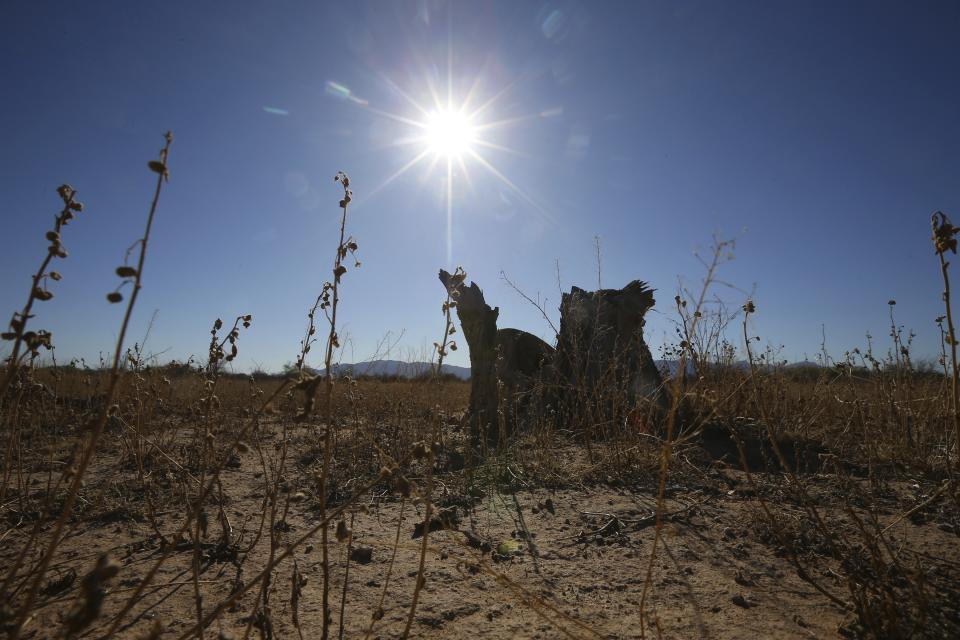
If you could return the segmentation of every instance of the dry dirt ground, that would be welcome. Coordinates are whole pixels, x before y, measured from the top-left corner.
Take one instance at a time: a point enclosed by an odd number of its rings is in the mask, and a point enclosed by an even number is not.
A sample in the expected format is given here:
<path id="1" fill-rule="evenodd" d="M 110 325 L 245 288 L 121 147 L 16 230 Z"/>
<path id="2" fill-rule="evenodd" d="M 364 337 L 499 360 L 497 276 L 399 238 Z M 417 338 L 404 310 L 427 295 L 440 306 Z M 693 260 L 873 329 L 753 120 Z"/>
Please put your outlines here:
<path id="1" fill-rule="evenodd" d="M 826 638 L 857 634 L 855 618 L 802 579 L 781 543 L 787 538 L 805 568 L 825 590 L 849 601 L 846 575 L 807 524 L 810 516 L 780 489 L 763 490 L 780 523 L 776 532 L 767 524 L 746 474 L 713 462 L 694 472 L 673 474 L 667 486 L 666 516 L 654 561 L 656 477 L 549 488 L 522 480 L 511 489 L 492 483 L 464 486 L 461 473 L 438 474 L 435 494 L 447 528 L 430 533 L 425 584 L 410 635 L 425 638 Z M 162 551 L 160 539 L 136 498 L 127 497 L 119 508 L 108 497 L 133 480 L 115 475 L 118 461 L 107 455 L 98 460 L 99 503 L 92 488 L 50 571 L 37 614 L 29 621 L 22 638 L 57 638 L 63 617 L 77 599 L 83 576 L 104 552 L 120 562 L 121 570 L 108 591 L 101 616 L 81 637 L 98 638 Z M 423 505 L 404 501 L 386 487 L 364 495 L 362 509 L 353 511 L 353 549 L 344 614 L 344 638 L 364 637 L 386 583 L 399 522 L 399 543 L 383 606 L 383 617 L 373 626 L 372 638 L 396 638 L 402 634 L 417 572 L 420 544 L 414 530 L 423 517 Z M 223 473 L 228 515 L 234 534 L 232 549 L 218 546 L 220 526 L 211 519 L 201 552 L 200 586 L 206 611 L 229 596 L 234 587 L 255 577 L 268 560 L 269 544 L 266 531 L 250 551 L 264 511 L 265 484 L 255 452 L 248 452 Z M 890 527 L 885 539 L 905 567 L 923 567 L 930 576 L 944 576 L 938 618 L 923 622 L 916 631 L 947 638 L 959 627 L 956 575 L 960 572 L 960 528 L 935 502 Z M 174 552 L 121 625 L 118 637 L 141 638 L 156 624 L 166 639 L 185 634 L 196 620 L 191 544 L 184 544 Z M 257 637 L 296 638 L 291 590 L 294 563 L 289 558 L 278 567 L 268 588 L 268 615 L 254 615 L 261 598 L 258 584 L 208 628 L 204 637 Z M 317 524 L 318 514 L 311 472 L 292 456 L 280 490 L 291 499 L 276 529 L 280 548 Z M 318 536 L 293 554 L 303 584 L 297 607 L 302 638 L 318 638 L 321 622 L 321 556 Z M 853 531 L 844 507 L 852 489 L 865 488 L 865 480 L 839 481 L 834 475 L 807 476 L 810 495 L 831 528 Z M 882 528 L 932 492 L 934 485 L 901 478 L 885 483 L 872 507 Z M 336 541 L 331 524 L 332 614 L 337 633 L 348 545 Z M 155 523 L 168 537 L 183 522 L 184 508 L 174 504 L 160 507 Z M 20 526 L 0 545 L 0 566 L 8 566 L 30 526 Z M 556 456 L 575 456 L 570 450 L 557 450 Z"/>

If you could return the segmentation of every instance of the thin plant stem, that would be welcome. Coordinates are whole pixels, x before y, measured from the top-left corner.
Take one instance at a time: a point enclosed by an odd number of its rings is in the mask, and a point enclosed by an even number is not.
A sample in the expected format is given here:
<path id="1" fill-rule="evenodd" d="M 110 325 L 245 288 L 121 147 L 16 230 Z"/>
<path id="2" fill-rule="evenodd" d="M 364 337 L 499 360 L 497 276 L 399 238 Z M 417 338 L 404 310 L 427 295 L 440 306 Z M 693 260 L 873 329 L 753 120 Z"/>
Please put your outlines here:
<path id="1" fill-rule="evenodd" d="M 430 443 L 425 444 L 425 452 L 427 468 L 426 474 L 425 511 L 417 574 L 412 600 L 402 637 L 408 638 L 419 600 L 420 594 L 425 582 L 425 565 L 432 513 L 432 503 L 434 455 L 433 443 L 439 441 L 441 422 L 440 409 L 437 405 L 434 417 L 434 432 Z M 444 330 L 442 340 L 435 344 L 437 355 L 437 365 L 433 372 L 437 385 L 439 402 L 439 384 L 443 361 L 449 348 L 455 350 L 457 345 L 449 339 L 453 332 L 452 310 L 456 305 L 456 299 L 459 294 L 459 285 L 465 281 L 466 274 L 462 267 L 457 267 L 451 279 L 452 286 L 447 290 L 447 297 L 442 308 L 445 318 Z"/>
<path id="2" fill-rule="evenodd" d="M 960 470 L 960 365 L 957 358 L 957 341 L 954 322 L 952 315 L 951 292 L 948 268 L 950 263 L 945 260 L 945 252 L 949 247 L 956 253 L 956 241 L 953 236 L 957 233 L 958 229 L 952 226 L 944 213 L 938 212 L 932 218 L 935 246 L 938 257 L 944 287 L 942 297 L 944 304 L 947 323 L 947 341 L 950 345 L 951 357 L 951 398 L 952 418 L 954 429 L 954 447 L 956 451 L 956 465 Z"/>
<path id="3" fill-rule="evenodd" d="M 169 148 L 172 142 L 172 135 L 168 131 L 165 135 L 166 144 L 160 152 L 159 171 L 151 164 L 158 175 L 144 233 L 139 242 L 139 253 L 133 286 L 115 346 L 107 391 L 103 406 L 82 453 L 63 507 L 53 529 L 49 542 L 11 633 L 11 640 L 17 640 L 24 623 L 29 616 L 47 569 L 60 542 L 64 527 L 73 509 L 85 474 L 96 452 L 97 445 L 105 427 L 121 375 L 121 359 L 125 337 L 142 284 L 142 275 L 150 234 L 157 209 L 162 186 L 168 176 L 167 163 Z"/>

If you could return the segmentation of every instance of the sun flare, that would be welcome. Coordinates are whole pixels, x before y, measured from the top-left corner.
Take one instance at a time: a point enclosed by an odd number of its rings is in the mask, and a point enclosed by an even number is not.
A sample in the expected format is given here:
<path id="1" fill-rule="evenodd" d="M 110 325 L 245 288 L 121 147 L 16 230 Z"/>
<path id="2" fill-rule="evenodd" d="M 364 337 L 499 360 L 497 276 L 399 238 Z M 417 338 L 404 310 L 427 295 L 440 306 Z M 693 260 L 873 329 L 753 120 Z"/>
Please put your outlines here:
<path id="1" fill-rule="evenodd" d="M 459 111 L 440 109 L 429 114 L 425 123 L 425 140 L 430 151 L 443 158 L 459 158 L 472 150 L 473 144 L 476 140 L 476 129 L 467 115 Z"/>
<path id="2" fill-rule="evenodd" d="M 365 100 L 353 97 L 349 87 L 330 82 L 332 95 L 352 101 L 371 113 L 403 125 L 407 129 L 388 146 L 411 149 L 412 153 L 402 165 L 368 192 L 365 199 L 371 198 L 417 166 L 425 166 L 424 181 L 438 169 L 442 174 L 439 185 L 445 198 L 446 220 L 446 250 L 448 266 L 453 267 L 453 235 L 455 191 L 465 186 L 472 190 L 471 169 L 475 167 L 498 181 L 506 189 L 499 192 L 501 200 L 506 200 L 506 193 L 511 193 L 547 222 L 555 221 L 549 212 L 504 172 L 499 169 L 488 155 L 495 153 L 524 155 L 519 151 L 496 141 L 495 132 L 519 124 L 562 115 L 563 109 L 554 108 L 506 118 L 494 118 L 496 105 L 509 90 L 510 84 L 485 96 L 479 95 L 483 77 L 477 76 L 464 96 L 453 91 L 454 78 L 449 67 L 445 100 L 427 77 L 424 83 L 427 89 L 419 99 L 385 76 L 381 78 L 394 94 L 403 98 L 414 111 L 405 113 L 383 110 Z"/>

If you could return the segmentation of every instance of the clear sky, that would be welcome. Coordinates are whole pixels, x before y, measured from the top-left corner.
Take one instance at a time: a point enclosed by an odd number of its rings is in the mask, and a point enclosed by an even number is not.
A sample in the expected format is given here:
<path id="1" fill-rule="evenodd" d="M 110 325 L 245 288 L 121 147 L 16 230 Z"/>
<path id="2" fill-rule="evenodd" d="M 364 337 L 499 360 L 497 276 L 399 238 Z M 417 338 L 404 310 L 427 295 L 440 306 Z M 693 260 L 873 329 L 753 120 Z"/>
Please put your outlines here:
<path id="1" fill-rule="evenodd" d="M 660 291 L 647 336 L 654 349 L 668 337 L 678 276 L 694 286 L 702 273 L 692 253 L 709 245 L 712 233 L 737 238 L 735 258 L 720 275 L 739 288 L 718 290 L 736 308 L 754 287 L 758 313 L 752 330 L 796 360 L 819 351 L 822 325 L 833 356 L 864 343 L 867 330 L 886 348 L 888 299 L 895 298 L 898 321 L 917 332 L 917 355 L 933 356 L 939 347 L 934 318 L 942 313 L 938 269 L 930 241 L 929 215 L 939 208 L 960 220 L 960 6 L 955 2 L 238 2 L 10 2 L 0 9 L 0 296 L 5 315 L 21 306 L 59 201 L 54 188 L 68 181 L 87 209 L 63 234 L 69 252 L 52 301 L 40 304 L 34 326 L 52 329 L 59 361 L 110 351 L 123 309 L 104 300 L 125 250 L 141 233 L 154 177 L 145 167 L 172 129 L 171 180 L 163 194 L 131 337 L 139 340 L 157 310 L 147 349 L 170 359 L 205 353 L 210 323 L 250 312 L 254 325 L 241 337 L 238 367 L 276 369 L 295 358 L 307 311 L 329 273 L 337 237 L 338 169 L 350 173 L 355 193 L 347 230 L 357 238 L 362 267 L 345 275 L 341 319 L 351 341 L 343 361 L 367 359 L 385 333 L 404 334 L 391 357 L 422 357 L 443 329 L 437 269 L 461 263 L 501 311 L 501 324 L 551 335 L 540 314 L 500 280 L 500 271 L 558 315 L 557 263 L 562 287 L 596 287 L 595 235 L 600 240 L 602 285 L 616 288 L 642 278 Z M 423 122 L 449 99 L 453 110 L 475 111 L 470 138 L 452 159 L 424 137 Z M 466 364 L 465 348 L 452 361 Z"/>

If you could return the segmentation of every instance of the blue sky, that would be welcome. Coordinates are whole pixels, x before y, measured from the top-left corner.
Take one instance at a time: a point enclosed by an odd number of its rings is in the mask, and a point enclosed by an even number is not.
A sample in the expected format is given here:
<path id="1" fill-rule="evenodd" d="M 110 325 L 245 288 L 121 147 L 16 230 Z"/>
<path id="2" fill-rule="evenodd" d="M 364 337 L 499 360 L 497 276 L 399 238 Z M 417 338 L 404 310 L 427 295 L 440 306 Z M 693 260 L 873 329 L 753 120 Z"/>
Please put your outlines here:
<path id="1" fill-rule="evenodd" d="M 43 237 L 57 209 L 56 185 L 70 182 L 87 208 L 63 233 L 69 252 L 52 301 L 40 304 L 34 326 L 52 329 L 59 361 L 80 355 L 93 362 L 112 348 L 122 309 L 103 298 L 117 282 L 112 272 L 142 228 L 154 177 L 145 167 L 172 129 L 171 180 L 163 194 L 131 337 L 138 341 L 157 310 L 147 347 L 164 359 L 204 353 L 212 320 L 250 313 L 254 324 L 241 338 L 238 367 L 276 369 L 295 358 L 307 311 L 330 271 L 338 223 L 336 171 L 350 173 L 356 197 L 348 222 L 364 266 L 345 275 L 341 316 L 349 342 L 344 361 L 367 359 L 385 334 L 404 335 L 390 356 L 424 359 L 443 328 L 438 268 L 461 263 L 501 310 L 501 326 L 521 327 L 549 338 L 550 330 L 537 311 L 499 280 L 501 271 L 556 314 L 560 286 L 594 288 L 598 274 L 594 237 L 600 238 L 602 285 L 617 288 L 638 277 L 658 288 L 658 305 L 647 324 L 654 349 L 671 335 L 671 305 L 679 277 L 695 288 L 702 273 L 693 251 L 706 249 L 713 234 L 738 239 L 734 258 L 719 274 L 736 287 L 717 290 L 736 309 L 752 290 L 759 310 L 751 330 L 795 360 L 819 351 L 823 326 L 832 355 L 865 343 L 865 331 L 887 348 L 887 299 L 896 298 L 898 322 L 917 331 L 916 355 L 935 355 L 941 286 L 930 240 L 929 215 L 938 208 L 960 219 L 960 6 L 951 2 L 628 2 L 368 2 L 165 2 L 10 2 L 0 21 L 0 134 L 0 298 L 8 313 L 19 307 L 46 246 Z M 411 139 L 424 117 L 414 105 L 434 109 L 430 88 L 459 107 L 473 86 L 472 107 L 493 99 L 475 122 L 485 128 L 475 149 L 500 176 L 469 155 L 453 164 L 448 245 L 446 160 L 431 153 L 387 185 L 383 183 L 426 148 Z M 464 349 L 452 361 L 467 363 Z"/>

